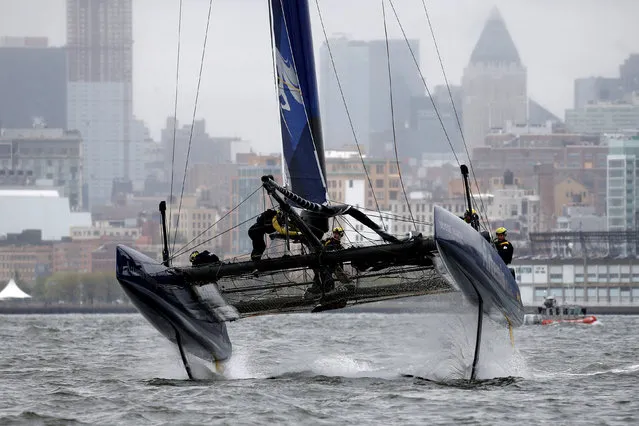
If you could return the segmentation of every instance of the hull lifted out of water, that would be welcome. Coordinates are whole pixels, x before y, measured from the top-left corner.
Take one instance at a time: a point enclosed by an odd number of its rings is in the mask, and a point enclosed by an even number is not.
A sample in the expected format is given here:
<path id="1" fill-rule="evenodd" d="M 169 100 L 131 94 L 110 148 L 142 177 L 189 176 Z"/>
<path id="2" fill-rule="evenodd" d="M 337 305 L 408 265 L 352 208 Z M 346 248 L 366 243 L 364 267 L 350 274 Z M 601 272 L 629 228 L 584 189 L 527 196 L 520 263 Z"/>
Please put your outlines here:
<path id="1" fill-rule="evenodd" d="M 389 234 L 363 213 L 349 205 L 330 205 L 327 198 L 326 178 L 308 0 L 271 0 L 270 5 L 272 47 L 276 70 L 283 154 L 288 187 L 279 186 L 270 175 L 262 177 L 262 187 L 279 207 L 287 225 L 296 229 L 300 253 L 257 261 L 220 262 L 188 267 L 171 267 L 169 258 L 164 201 L 160 204 L 163 226 L 163 262 L 157 262 L 128 247 L 118 246 L 116 260 L 116 276 L 132 302 L 151 324 L 178 347 L 190 378 L 191 374 L 186 353 L 214 362 L 227 360 L 233 353 L 226 327 L 226 322 L 253 315 L 292 312 L 319 312 L 343 308 L 350 305 L 451 291 L 450 285 L 434 267 L 440 263 L 453 284 L 478 308 L 478 331 L 471 379 L 475 378 L 483 314 L 499 313 L 513 327 L 522 323 L 523 313 L 518 287 L 508 269 L 477 231 L 444 209 L 435 209 L 435 238 L 419 235 L 402 240 Z M 329 219 L 346 215 L 375 232 L 381 239 L 375 245 L 328 251 L 319 238 L 328 231 Z M 469 210 L 470 195 L 467 186 Z"/>
<path id="2" fill-rule="evenodd" d="M 435 238 L 418 235 L 401 242 L 377 229 L 388 241 L 372 246 L 351 248 L 335 251 L 326 251 L 312 243 L 312 232 L 301 218 L 281 196 L 288 198 L 318 214 L 330 215 L 355 210 L 346 206 L 322 207 L 303 199 L 274 183 L 270 177 L 263 177 L 264 188 L 276 199 L 295 225 L 307 236 L 308 253 L 254 261 L 236 262 L 221 262 L 189 267 L 169 267 L 125 246 L 117 246 L 116 275 L 124 290 L 141 313 L 166 337 L 179 346 L 186 364 L 185 351 L 205 360 L 223 361 L 231 357 L 232 349 L 225 322 L 253 315 L 292 312 L 318 312 L 343 308 L 351 305 L 451 291 L 448 283 L 434 269 L 435 262 L 443 264 L 454 285 L 479 309 L 479 316 L 497 313 L 506 318 L 510 325 L 517 326 L 523 322 L 523 311 L 517 286 L 509 270 L 482 236 L 454 215 L 438 207 L 435 211 Z M 341 283 L 335 282 L 331 289 L 322 289 L 321 294 L 309 295 L 309 290 L 326 270 L 331 277 L 338 263 L 343 273 L 334 275 Z"/>
<path id="3" fill-rule="evenodd" d="M 184 350 L 202 359 L 216 361 L 223 361 L 231 357 L 232 347 L 226 328 L 226 321 L 233 320 L 238 317 L 220 296 L 207 302 L 197 293 L 197 289 L 191 286 L 174 274 L 168 268 L 136 250 L 119 245 L 116 249 L 116 277 L 127 295 L 140 312 L 161 334 Z"/>
<path id="4" fill-rule="evenodd" d="M 519 288 L 509 269 L 501 259 L 494 248 L 477 232 L 469 226 L 459 226 L 460 219 L 439 206 L 435 206 L 434 216 L 435 230 L 435 239 L 438 251 L 446 270 L 452 277 L 453 286 L 462 291 L 471 302 L 478 303 L 481 299 L 486 313 L 505 317 L 512 326 L 520 326 L 523 322 L 523 308 Z"/>

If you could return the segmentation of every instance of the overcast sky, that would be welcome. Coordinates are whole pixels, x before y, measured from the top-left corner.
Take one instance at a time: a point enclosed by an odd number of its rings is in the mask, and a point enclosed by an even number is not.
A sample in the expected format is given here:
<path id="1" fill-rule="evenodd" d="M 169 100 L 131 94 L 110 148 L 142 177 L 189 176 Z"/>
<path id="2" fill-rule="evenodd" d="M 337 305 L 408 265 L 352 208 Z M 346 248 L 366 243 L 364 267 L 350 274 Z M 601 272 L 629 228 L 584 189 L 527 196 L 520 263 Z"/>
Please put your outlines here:
<path id="1" fill-rule="evenodd" d="M 573 102 L 574 78 L 598 75 L 617 77 L 619 64 L 631 53 L 639 53 L 639 0 L 430 0 L 427 4 L 448 77 L 452 84 L 458 84 L 491 7 L 498 6 L 528 71 L 529 95 L 562 118 Z M 235 135 L 250 140 L 260 152 L 277 151 L 279 146 L 279 126 L 271 63 L 267 0 L 213 0 L 213 11 L 197 116 L 206 119 L 209 133 L 216 135 Z M 178 9 L 179 0 L 133 0 L 134 46 L 134 113 L 145 121 L 156 139 L 167 116 L 172 115 L 174 102 Z M 48 36 L 52 45 L 63 45 L 65 41 L 65 0 L 0 0 L 0 36 Z M 208 0 L 184 0 L 178 117 L 183 124 L 191 121 L 208 4 Z M 329 36 L 341 33 L 360 39 L 384 38 L 380 0 L 318 0 Z M 429 86 L 443 83 L 421 0 L 393 0 L 409 38 L 421 39 L 421 65 Z M 315 0 L 310 0 L 316 53 L 324 39 L 319 24 Z M 388 25 L 392 36 L 401 36 L 392 14 Z"/>

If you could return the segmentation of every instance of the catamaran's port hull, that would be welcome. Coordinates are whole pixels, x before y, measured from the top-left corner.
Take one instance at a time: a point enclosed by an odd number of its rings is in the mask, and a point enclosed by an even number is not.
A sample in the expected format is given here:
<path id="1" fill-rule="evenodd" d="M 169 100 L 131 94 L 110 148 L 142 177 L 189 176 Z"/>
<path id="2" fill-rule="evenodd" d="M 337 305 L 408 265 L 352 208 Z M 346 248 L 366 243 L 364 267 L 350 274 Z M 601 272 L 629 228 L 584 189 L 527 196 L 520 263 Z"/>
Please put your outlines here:
<path id="1" fill-rule="evenodd" d="M 127 295 L 139 311 L 158 331 L 176 345 L 178 335 L 185 350 L 202 359 L 209 361 L 224 361 L 232 355 L 232 348 L 225 322 L 214 317 L 190 287 L 179 283 L 179 278 L 169 273 L 167 268 L 148 257 L 128 247 L 118 245 L 116 256 L 116 277 Z"/>

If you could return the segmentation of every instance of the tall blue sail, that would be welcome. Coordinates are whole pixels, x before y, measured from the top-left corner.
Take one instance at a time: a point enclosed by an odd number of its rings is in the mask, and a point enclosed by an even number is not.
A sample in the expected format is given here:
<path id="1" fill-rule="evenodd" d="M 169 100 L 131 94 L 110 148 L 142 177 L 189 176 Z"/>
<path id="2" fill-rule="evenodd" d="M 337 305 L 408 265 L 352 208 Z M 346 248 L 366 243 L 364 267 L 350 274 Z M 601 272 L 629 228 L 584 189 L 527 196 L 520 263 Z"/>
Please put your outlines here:
<path id="1" fill-rule="evenodd" d="M 309 11 L 307 0 L 271 0 L 272 21 L 278 89 L 279 89 L 280 113 L 283 151 L 292 191 L 313 202 L 322 203 L 327 202 L 324 157 L 314 57 L 312 42 Z"/>

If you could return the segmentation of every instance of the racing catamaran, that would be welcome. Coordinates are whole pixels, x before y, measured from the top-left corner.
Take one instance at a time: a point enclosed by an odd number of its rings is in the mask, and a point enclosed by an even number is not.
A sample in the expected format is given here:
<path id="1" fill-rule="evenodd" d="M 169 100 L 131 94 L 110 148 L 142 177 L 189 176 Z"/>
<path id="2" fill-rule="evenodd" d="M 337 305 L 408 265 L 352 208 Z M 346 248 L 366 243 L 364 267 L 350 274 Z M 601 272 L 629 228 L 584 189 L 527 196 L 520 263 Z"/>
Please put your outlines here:
<path id="1" fill-rule="evenodd" d="M 461 291 L 478 310 L 478 326 L 471 380 L 475 380 L 481 339 L 483 314 L 504 318 L 509 327 L 522 325 L 524 313 L 518 287 L 511 273 L 488 241 L 469 225 L 443 208 L 434 207 L 434 236 L 414 235 L 401 240 L 390 234 L 354 206 L 328 203 L 323 146 L 308 5 L 307 0 L 270 0 L 271 25 L 280 110 L 281 134 L 289 188 L 279 184 L 270 176 L 262 176 L 262 186 L 277 204 L 289 229 L 295 229 L 295 235 L 288 242 L 299 249 L 281 256 L 255 261 L 219 261 L 196 266 L 172 266 L 168 248 L 164 201 L 160 203 L 164 245 L 162 262 L 158 262 L 131 248 L 121 245 L 117 247 L 116 262 L 117 279 L 132 302 L 149 322 L 178 347 L 189 378 L 193 378 L 186 353 L 216 364 L 228 360 L 232 354 L 232 346 L 225 323 L 253 315 L 295 312 L 317 312 L 339 309 L 352 305 L 392 299 L 426 295 L 450 290 L 450 285 Z M 377 244 L 328 252 L 319 239 L 329 230 L 329 219 L 346 214 L 375 232 L 382 240 Z M 309 289 L 319 283 L 319 293 L 309 293 Z"/>

